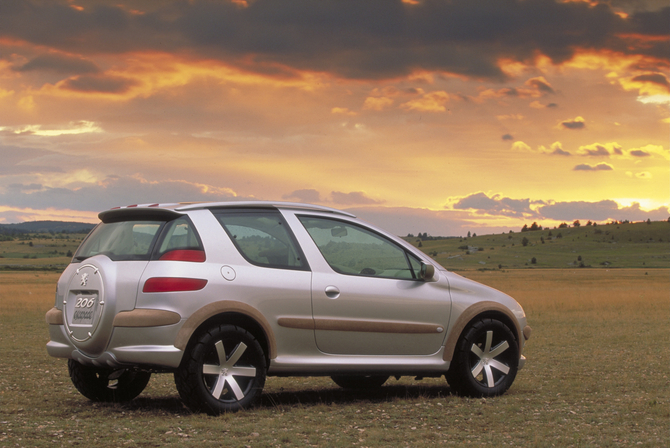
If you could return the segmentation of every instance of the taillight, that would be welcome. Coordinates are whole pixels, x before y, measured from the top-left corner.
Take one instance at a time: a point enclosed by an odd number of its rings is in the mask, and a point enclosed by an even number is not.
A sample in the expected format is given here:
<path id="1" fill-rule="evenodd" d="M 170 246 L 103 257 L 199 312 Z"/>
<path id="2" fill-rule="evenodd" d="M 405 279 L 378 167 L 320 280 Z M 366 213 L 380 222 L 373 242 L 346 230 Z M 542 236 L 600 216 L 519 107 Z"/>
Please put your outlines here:
<path id="1" fill-rule="evenodd" d="M 183 261 L 188 262 L 204 262 L 206 259 L 205 252 L 201 250 L 172 250 L 162 255 L 159 260 Z"/>
<path id="2" fill-rule="evenodd" d="M 191 291 L 202 290 L 206 285 L 208 281 L 204 279 L 185 278 L 173 277 L 155 277 L 147 280 L 144 285 L 143 290 L 144 293 L 168 292 Z"/>

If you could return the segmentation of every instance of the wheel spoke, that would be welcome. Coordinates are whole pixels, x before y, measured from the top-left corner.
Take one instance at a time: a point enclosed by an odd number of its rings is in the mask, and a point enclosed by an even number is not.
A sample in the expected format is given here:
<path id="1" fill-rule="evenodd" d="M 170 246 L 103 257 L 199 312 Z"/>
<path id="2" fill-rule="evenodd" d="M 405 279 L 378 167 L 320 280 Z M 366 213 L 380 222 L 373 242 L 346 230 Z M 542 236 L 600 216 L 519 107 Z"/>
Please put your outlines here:
<path id="1" fill-rule="evenodd" d="M 227 358 L 225 350 L 225 348 L 222 341 L 218 341 L 215 343 L 215 347 L 217 352 L 219 364 L 220 366 L 224 366 L 226 363 Z"/>
<path id="2" fill-rule="evenodd" d="M 221 375 L 217 380 L 215 386 L 212 388 L 211 393 L 214 398 L 218 399 L 220 398 L 224 388 L 226 380 L 225 379 L 223 375 Z"/>
<path id="3" fill-rule="evenodd" d="M 238 401 L 244 398 L 244 394 L 238 384 L 234 377 L 232 375 L 228 375 L 227 377 L 226 375 L 226 381 L 227 381 L 235 396 Z"/>
<path id="4" fill-rule="evenodd" d="M 488 363 L 490 367 L 494 368 L 504 374 L 508 374 L 510 370 L 509 366 L 506 365 L 496 360 L 492 360 Z"/>
<path id="5" fill-rule="evenodd" d="M 222 367 L 233 368 L 234 366 L 244 353 L 248 347 L 242 341 L 235 349 L 228 360 L 224 359 L 221 363 Z M 221 341 L 218 342 L 221 343 Z"/>
<path id="6" fill-rule="evenodd" d="M 489 355 L 491 358 L 495 358 L 509 348 L 509 342 L 505 340 L 492 350 Z"/>
<path id="7" fill-rule="evenodd" d="M 481 372 L 484 367 L 484 362 L 480 360 L 472 369 L 472 373 L 473 377 L 477 378 Z"/>
<path id="8" fill-rule="evenodd" d="M 483 358 L 484 354 L 482 351 L 476 344 L 472 344 L 471 351 L 473 353 L 481 359 Z"/>
<path id="9" fill-rule="evenodd" d="M 244 367 L 236 366 L 230 370 L 230 375 L 232 376 L 255 377 L 256 375 L 256 368 L 252 367 Z"/>
<path id="10" fill-rule="evenodd" d="M 493 376 L 492 369 L 491 371 L 491 366 L 487 364 L 484 368 L 486 380 L 487 380 L 487 386 L 491 388 L 495 386 L 495 382 Z"/>
<path id="11" fill-rule="evenodd" d="M 493 336 L 493 332 L 491 331 L 487 331 L 486 336 L 486 341 L 484 351 L 483 349 L 484 354 L 488 355 L 490 353 L 491 349 L 492 342 Z"/>

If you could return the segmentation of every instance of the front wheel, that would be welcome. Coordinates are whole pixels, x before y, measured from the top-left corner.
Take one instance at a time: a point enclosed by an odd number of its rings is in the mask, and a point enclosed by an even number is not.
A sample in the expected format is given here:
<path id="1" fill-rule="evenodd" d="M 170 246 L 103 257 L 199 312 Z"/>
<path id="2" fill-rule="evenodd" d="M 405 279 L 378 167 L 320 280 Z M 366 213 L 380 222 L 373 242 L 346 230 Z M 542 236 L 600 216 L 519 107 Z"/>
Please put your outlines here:
<path id="1" fill-rule="evenodd" d="M 513 383 L 518 369 L 519 353 L 518 342 L 512 331 L 503 323 L 495 319 L 481 319 L 473 322 L 467 327 L 457 345 L 450 369 L 447 374 L 447 380 L 452 388 L 458 395 L 474 397 L 488 397 L 500 395 L 506 392 Z"/>
<path id="2" fill-rule="evenodd" d="M 71 380 L 78 391 L 83 395 L 93 401 L 100 402 L 123 402 L 132 400 L 140 394 L 146 387 L 151 377 L 151 373 L 145 371 L 126 369 L 106 369 L 83 365 L 72 359 L 68 359 L 68 369 Z"/>
<path id="3" fill-rule="evenodd" d="M 200 337 L 190 351 L 186 353 L 184 359 L 175 374 L 175 381 L 180 397 L 189 408 L 195 411 L 203 411 L 213 415 L 249 408 L 257 401 L 263 389 L 266 377 L 266 364 L 264 352 L 253 335 L 240 327 L 229 325 L 220 325 L 211 328 Z"/>

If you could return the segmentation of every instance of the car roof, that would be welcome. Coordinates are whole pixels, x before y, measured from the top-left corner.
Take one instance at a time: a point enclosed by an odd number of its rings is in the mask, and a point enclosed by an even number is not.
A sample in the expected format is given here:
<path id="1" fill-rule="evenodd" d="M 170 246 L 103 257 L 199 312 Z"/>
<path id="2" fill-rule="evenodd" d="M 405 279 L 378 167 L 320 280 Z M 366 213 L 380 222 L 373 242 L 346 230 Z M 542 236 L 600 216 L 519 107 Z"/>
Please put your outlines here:
<path id="1" fill-rule="evenodd" d="M 123 220 L 139 215 L 160 218 L 169 218 L 178 216 L 188 211 L 201 209 L 224 208 L 257 208 L 280 209 L 288 209 L 324 212 L 346 216 L 355 217 L 355 215 L 351 213 L 329 207 L 317 205 L 292 202 L 270 201 L 229 201 L 225 202 L 190 202 L 168 203 L 155 203 L 139 204 L 117 207 L 101 212 L 98 216 L 101 221 L 108 222 Z"/>

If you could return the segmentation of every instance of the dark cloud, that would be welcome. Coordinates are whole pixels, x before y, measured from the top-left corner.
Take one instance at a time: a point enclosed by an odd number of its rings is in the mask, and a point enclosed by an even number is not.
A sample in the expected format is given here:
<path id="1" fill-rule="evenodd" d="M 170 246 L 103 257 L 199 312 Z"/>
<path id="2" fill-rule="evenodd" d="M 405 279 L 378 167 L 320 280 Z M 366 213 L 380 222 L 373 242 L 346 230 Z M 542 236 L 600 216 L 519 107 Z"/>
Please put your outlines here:
<path id="1" fill-rule="evenodd" d="M 510 134 L 506 134 L 502 136 L 502 140 L 505 141 L 510 141 L 514 140 L 514 137 Z"/>
<path id="2" fill-rule="evenodd" d="M 540 207 L 537 212 L 544 218 L 562 221 L 571 221 L 579 219 L 598 221 L 613 220 L 624 220 L 637 221 L 649 219 L 654 220 L 666 220 L 669 212 L 668 207 L 661 207 L 655 210 L 647 211 L 640 210 L 640 203 L 634 203 L 628 207 L 620 207 L 615 201 L 609 200 L 604 200 L 597 202 L 587 202 L 583 201 L 565 202 L 558 202 Z"/>
<path id="3" fill-rule="evenodd" d="M 600 163 L 596 165 L 582 164 L 576 165 L 573 169 L 573 171 L 610 171 L 614 169 L 612 166 L 606 163 Z"/>
<path id="4" fill-rule="evenodd" d="M 346 193 L 333 191 L 331 194 L 332 201 L 336 204 L 341 205 L 367 205 L 380 204 L 385 201 L 378 201 L 369 197 L 362 192 L 354 192 Z"/>
<path id="5" fill-rule="evenodd" d="M 0 145 L 0 175 L 9 175 L 28 174 L 52 172 L 62 172 L 63 170 L 59 167 L 45 164 L 39 160 L 42 157 L 53 154 L 51 151 L 36 148 L 5 145 Z"/>
<path id="6" fill-rule="evenodd" d="M 301 202 L 313 203 L 317 203 L 321 201 L 320 194 L 317 190 L 311 189 L 303 189 L 299 190 L 296 190 L 291 193 L 282 196 L 283 199 L 290 200 L 297 200 Z"/>
<path id="7" fill-rule="evenodd" d="M 556 147 L 551 153 L 552 155 L 567 156 L 571 156 L 572 154 L 568 151 L 564 150 L 560 147 Z"/>
<path id="8" fill-rule="evenodd" d="M 178 180 L 174 180 L 151 182 L 135 177 L 125 176 L 110 176 L 103 181 L 95 184 L 70 188 L 65 187 L 55 188 L 45 186 L 37 189 L 35 184 L 24 185 L 20 184 L 14 184 L 0 195 L 0 204 L 17 207 L 43 209 L 54 207 L 65 209 L 83 211 L 101 211 L 112 207 L 134 203 L 209 201 L 214 202 L 246 199 L 234 195 L 231 191 L 214 187 L 204 188 L 200 185 Z"/>
<path id="9" fill-rule="evenodd" d="M 526 82 L 526 84 L 535 88 L 543 93 L 551 93 L 551 94 L 555 93 L 554 89 L 544 79 L 540 78 L 532 78 Z"/>
<path id="10" fill-rule="evenodd" d="M 632 79 L 633 81 L 642 82 L 647 82 L 659 85 L 666 88 L 666 89 L 670 89 L 670 82 L 667 77 L 663 74 L 657 73 L 647 74 L 637 76 Z"/>
<path id="11" fill-rule="evenodd" d="M 78 57 L 56 54 L 48 54 L 38 56 L 18 67 L 13 69 L 18 72 L 39 71 L 47 71 L 70 75 L 77 74 L 83 74 L 98 73 L 100 70 L 96 64 L 88 60 Z"/>
<path id="12" fill-rule="evenodd" d="M 652 155 L 646 151 L 642 150 L 631 150 L 630 153 L 631 156 L 638 157 L 649 157 Z"/>
<path id="13" fill-rule="evenodd" d="M 479 192 L 461 199 L 453 206 L 454 209 L 461 210 L 474 210 L 481 213 L 514 217 L 520 217 L 530 214 L 534 214 L 530 207 L 531 203 L 531 199 L 515 199 L 497 196 L 490 197 L 484 193 Z"/>
<path id="14" fill-rule="evenodd" d="M 125 92 L 133 86 L 137 85 L 137 81 L 121 77 L 113 76 L 85 75 L 70 79 L 64 81 L 63 88 L 70 90 L 84 92 L 115 93 L 117 94 Z"/>
<path id="15" fill-rule="evenodd" d="M 654 11 L 633 11 L 627 20 L 620 17 L 607 5 L 592 6 L 585 2 L 561 2 L 550 0 L 476 0 L 452 2 L 425 0 L 416 5 L 407 5 L 398 0 L 284 0 L 254 0 L 245 8 L 228 1 L 220 2 L 201 0 L 148 3 L 136 3 L 145 14 L 132 13 L 134 2 L 104 2 L 80 0 L 83 10 L 77 10 L 67 1 L 3 0 L 0 18 L 0 37 L 56 48 L 62 51 L 87 55 L 141 51 L 177 52 L 216 58 L 257 71 L 273 71 L 285 76 L 293 69 L 331 72 L 349 78 L 395 78 L 419 69 L 452 73 L 481 78 L 502 79 L 506 77 L 497 64 L 501 58 L 530 61 L 543 53 L 555 63 L 567 61 L 579 50 L 607 50 L 628 54 L 647 54 L 667 63 L 670 45 L 668 39 L 644 39 L 668 36 L 670 6 Z M 537 81 L 536 88 L 551 93 L 551 85 Z M 639 42 L 626 38 L 632 35 L 642 36 Z"/>
<path id="16" fill-rule="evenodd" d="M 561 125 L 564 128 L 572 130 L 580 130 L 585 128 L 585 122 L 581 119 L 576 119 L 572 120 L 567 120 L 562 122 Z"/>

